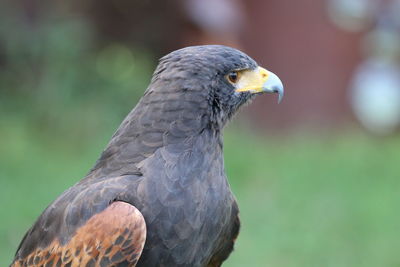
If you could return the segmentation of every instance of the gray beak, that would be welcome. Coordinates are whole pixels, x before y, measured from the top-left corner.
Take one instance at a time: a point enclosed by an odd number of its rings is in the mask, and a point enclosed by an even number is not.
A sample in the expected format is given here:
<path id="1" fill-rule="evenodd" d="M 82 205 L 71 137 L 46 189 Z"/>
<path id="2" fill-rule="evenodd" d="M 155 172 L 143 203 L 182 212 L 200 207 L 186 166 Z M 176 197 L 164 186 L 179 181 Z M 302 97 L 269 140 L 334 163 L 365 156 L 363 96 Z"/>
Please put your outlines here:
<path id="1" fill-rule="evenodd" d="M 284 95 L 284 89 L 283 85 L 281 81 L 277 75 L 269 71 L 269 74 L 268 79 L 263 85 L 262 90 L 263 92 L 272 93 L 278 93 L 278 102 L 279 104 L 282 100 Z"/>

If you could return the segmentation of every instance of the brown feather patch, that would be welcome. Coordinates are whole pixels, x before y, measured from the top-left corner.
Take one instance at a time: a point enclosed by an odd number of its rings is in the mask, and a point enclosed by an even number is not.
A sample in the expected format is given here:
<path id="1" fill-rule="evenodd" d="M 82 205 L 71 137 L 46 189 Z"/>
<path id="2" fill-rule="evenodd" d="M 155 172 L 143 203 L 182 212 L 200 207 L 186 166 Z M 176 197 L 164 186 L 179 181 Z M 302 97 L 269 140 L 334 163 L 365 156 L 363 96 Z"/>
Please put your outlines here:
<path id="1" fill-rule="evenodd" d="M 112 203 L 103 211 L 91 217 L 84 225 L 77 229 L 75 234 L 68 243 L 62 246 L 58 240 L 54 240 L 48 247 L 42 249 L 38 248 L 26 257 L 14 262 L 10 267 L 29 266 L 103 266 L 115 266 L 120 263 L 125 263 L 129 266 L 135 266 L 142 252 L 146 237 L 146 224 L 142 215 L 134 206 L 127 203 L 118 201 Z"/>

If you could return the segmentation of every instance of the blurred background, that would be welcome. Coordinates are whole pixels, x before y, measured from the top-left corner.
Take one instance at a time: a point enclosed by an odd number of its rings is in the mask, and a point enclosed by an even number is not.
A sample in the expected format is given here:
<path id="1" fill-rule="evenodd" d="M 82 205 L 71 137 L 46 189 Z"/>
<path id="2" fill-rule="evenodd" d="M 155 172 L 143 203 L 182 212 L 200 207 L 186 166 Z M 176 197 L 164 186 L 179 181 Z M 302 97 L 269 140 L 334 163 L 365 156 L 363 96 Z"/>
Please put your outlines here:
<path id="1" fill-rule="evenodd" d="M 400 0 L 179 0 L 104 0 L 70 1 L 2 0 L 0 6 L 0 266 L 7 266 L 11 261 L 22 236 L 45 207 L 67 188 L 82 178 L 93 164 L 119 124 L 143 93 L 160 56 L 184 46 L 199 44 L 226 44 L 243 50 L 265 67 L 278 74 L 285 85 L 286 96 L 280 106 L 272 95 L 259 97 L 230 124 L 225 135 L 225 156 L 228 175 L 241 209 L 242 228 L 235 251 L 224 266 L 352 266 L 400 266 L 399 250 L 400 200 L 400 135 Z"/>

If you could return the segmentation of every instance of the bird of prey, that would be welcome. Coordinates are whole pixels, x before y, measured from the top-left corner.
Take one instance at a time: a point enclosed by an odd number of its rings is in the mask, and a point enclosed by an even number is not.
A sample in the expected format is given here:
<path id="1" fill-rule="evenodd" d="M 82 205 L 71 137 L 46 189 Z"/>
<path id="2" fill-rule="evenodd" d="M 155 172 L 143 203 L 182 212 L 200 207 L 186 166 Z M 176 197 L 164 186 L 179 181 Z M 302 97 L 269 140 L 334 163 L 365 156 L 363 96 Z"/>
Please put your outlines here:
<path id="1" fill-rule="evenodd" d="M 93 167 L 83 179 L 63 193 L 49 205 L 25 235 L 18 248 L 12 266 L 169 266 L 220 266 L 232 251 L 239 229 L 238 206 L 229 186 L 224 169 L 222 131 L 227 122 L 241 106 L 260 93 L 279 93 L 279 100 L 283 95 L 283 85 L 276 75 L 257 65 L 254 60 L 242 52 L 229 47 L 217 45 L 188 47 L 175 51 L 161 58 L 147 89 L 135 108 L 128 114 Z"/>

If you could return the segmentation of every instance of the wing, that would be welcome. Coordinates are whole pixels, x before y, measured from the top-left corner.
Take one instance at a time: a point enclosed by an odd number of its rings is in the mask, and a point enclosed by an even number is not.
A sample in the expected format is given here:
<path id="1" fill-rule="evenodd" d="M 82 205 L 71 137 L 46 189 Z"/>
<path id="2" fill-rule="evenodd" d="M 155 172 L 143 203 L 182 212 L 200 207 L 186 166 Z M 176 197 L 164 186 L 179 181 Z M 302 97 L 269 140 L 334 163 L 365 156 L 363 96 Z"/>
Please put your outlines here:
<path id="1" fill-rule="evenodd" d="M 85 224 L 78 228 L 68 243 L 63 245 L 57 240 L 53 240 L 46 248 L 37 248 L 27 256 L 25 258 L 16 260 L 11 266 L 13 267 L 24 266 L 114 266 L 118 264 L 124 264 L 124 266 L 135 266 L 142 252 L 146 237 L 146 225 L 142 214 L 132 205 L 125 202 L 118 201 L 110 204 L 106 209 L 90 218 Z"/>
<path id="2" fill-rule="evenodd" d="M 124 175 L 126 176 L 111 177 L 93 180 L 83 180 L 64 192 L 50 205 L 44 211 L 25 235 L 19 246 L 12 266 L 54 266 L 65 266 L 70 266 L 85 266 L 82 262 L 89 261 L 87 266 L 97 262 L 104 264 L 100 266 L 109 266 L 120 261 L 134 267 L 135 258 L 140 256 L 144 241 L 141 240 L 146 238 L 146 226 L 136 200 L 131 197 L 136 195 L 137 185 L 143 177 L 139 175 Z"/>

